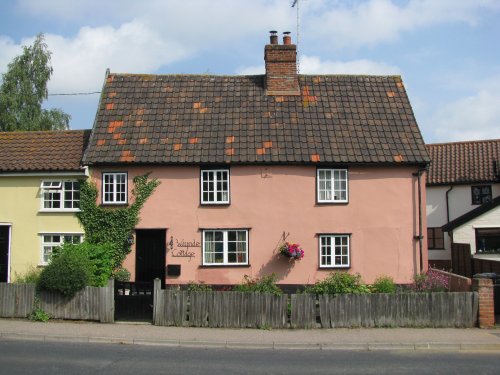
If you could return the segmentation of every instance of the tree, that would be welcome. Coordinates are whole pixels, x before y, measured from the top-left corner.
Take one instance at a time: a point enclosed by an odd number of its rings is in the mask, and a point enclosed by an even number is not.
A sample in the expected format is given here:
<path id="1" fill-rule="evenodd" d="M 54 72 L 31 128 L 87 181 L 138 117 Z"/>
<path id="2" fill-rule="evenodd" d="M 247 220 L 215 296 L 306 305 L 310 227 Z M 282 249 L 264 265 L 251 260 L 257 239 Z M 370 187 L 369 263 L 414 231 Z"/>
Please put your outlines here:
<path id="1" fill-rule="evenodd" d="M 47 84 L 53 72 L 50 62 L 51 54 L 45 42 L 43 34 L 38 34 L 32 46 L 23 46 L 23 53 L 15 58 L 9 63 L 7 72 L 3 75 L 0 90 L 0 131 L 33 130 L 61 130 L 68 129 L 70 116 L 59 109 L 42 110 L 42 103 L 48 96 Z"/>

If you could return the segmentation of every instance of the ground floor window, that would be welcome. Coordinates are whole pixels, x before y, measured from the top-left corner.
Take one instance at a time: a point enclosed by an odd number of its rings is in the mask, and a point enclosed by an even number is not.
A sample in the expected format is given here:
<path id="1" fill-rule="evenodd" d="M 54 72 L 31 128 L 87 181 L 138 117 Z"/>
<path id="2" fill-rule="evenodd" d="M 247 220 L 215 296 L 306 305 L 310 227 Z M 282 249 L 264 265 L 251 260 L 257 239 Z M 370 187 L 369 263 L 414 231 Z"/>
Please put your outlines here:
<path id="1" fill-rule="evenodd" d="M 42 245 L 41 264 L 46 266 L 49 262 L 54 248 L 60 246 L 65 243 L 78 243 L 82 242 L 83 236 L 82 234 L 42 234 Z"/>
<path id="2" fill-rule="evenodd" d="M 496 253 L 500 254 L 500 228 L 476 228 L 476 253 Z"/>
<path id="3" fill-rule="evenodd" d="M 427 230 L 428 248 L 431 249 L 444 249 L 444 234 L 441 227 L 428 227 Z"/>
<path id="4" fill-rule="evenodd" d="M 328 234 L 328 235 L 319 235 L 320 251 L 320 267 L 328 268 L 333 267 L 346 268 L 350 267 L 350 236 L 345 234 Z"/>
<path id="5" fill-rule="evenodd" d="M 203 230 L 203 265 L 241 265 L 248 264 L 248 230 Z"/>

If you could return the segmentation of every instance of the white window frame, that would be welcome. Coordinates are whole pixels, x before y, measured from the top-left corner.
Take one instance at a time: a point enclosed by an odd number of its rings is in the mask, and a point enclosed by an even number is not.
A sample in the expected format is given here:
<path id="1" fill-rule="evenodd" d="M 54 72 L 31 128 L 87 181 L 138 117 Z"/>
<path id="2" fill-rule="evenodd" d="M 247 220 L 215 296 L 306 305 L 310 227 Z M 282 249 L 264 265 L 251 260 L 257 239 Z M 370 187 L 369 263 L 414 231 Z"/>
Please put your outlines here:
<path id="1" fill-rule="evenodd" d="M 348 170 L 344 168 L 343 169 L 333 168 L 318 168 L 316 178 L 317 184 L 316 188 L 317 200 L 318 203 L 348 203 L 349 197 L 349 177 Z M 321 199 L 321 191 L 330 191 L 331 199 Z M 330 180 L 326 179 L 321 179 L 320 176 L 321 172 L 327 172 L 328 170 L 331 174 Z M 330 189 L 321 189 L 321 182 L 327 182 L 330 181 Z M 345 199 L 339 198 L 336 197 L 336 193 L 340 194 L 345 191 Z M 345 174 L 345 178 L 340 178 L 336 179 L 334 174 Z M 345 190 L 339 186 L 336 190 L 336 186 L 341 185 L 343 181 L 345 184 Z"/>
<path id="2" fill-rule="evenodd" d="M 75 236 L 80 236 L 80 241 L 79 243 L 83 242 L 83 238 L 84 234 L 80 233 L 70 232 L 72 233 L 62 232 L 55 233 L 51 232 L 45 232 L 43 233 L 39 233 L 41 240 L 40 265 L 44 266 L 49 264 L 50 260 L 50 256 L 52 253 L 53 248 L 60 246 L 64 244 L 65 237 L 70 236 L 74 237 Z M 55 236 L 60 236 L 60 241 L 54 241 L 53 238 Z M 52 237 L 52 240 L 46 242 L 45 240 L 47 236 Z M 46 251 L 46 248 L 50 248 L 50 251 Z M 48 255 L 46 260 L 44 255 Z"/>
<path id="3" fill-rule="evenodd" d="M 319 237 L 319 262 L 320 268 L 350 268 L 351 253 L 350 244 L 350 234 L 320 234 Z M 348 248 L 347 249 L 347 264 L 337 263 L 335 260 L 336 256 L 344 257 L 346 255 L 337 255 L 335 251 L 340 250 L 344 247 Z M 337 249 L 337 245 L 335 243 L 336 238 L 346 239 L 346 244 L 340 244 L 339 249 Z M 323 245 L 323 239 L 327 238 L 331 239 L 330 240 L 330 245 Z M 330 254 L 323 254 L 323 249 L 330 248 Z M 325 258 L 329 258 L 331 264 L 325 264 L 324 261 Z"/>
<path id="4" fill-rule="evenodd" d="M 201 204 L 205 204 L 209 205 L 214 204 L 230 204 L 230 169 L 226 168 L 222 168 L 220 169 L 201 169 L 200 174 L 200 196 Z M 227 190 L 218 190 L 217 185 L 219 181 L 217 178 L 217 172 L 222 172 L 227 173 Z M 204 181 L 205 183 L 204 174 L 209 173 L 213 175 L 213 181 L 214 191 L 204 191 Z M 204 193 L 209 193 L 213 192 L 214 196 L 214 200 L 204 200 Z M 225 192 L 227 193 L 227 199 L 217 200 L 217 194 Z"/>
<path id="5" fill-rule="evenodd" d="M 128 172 L 102 172 L 102 200 L 103 204 L 128 204 Z M 122 185 L 122 182 L 117 183 L 117 177 L 124 175 L 124 200 L 117 200 L 118 194 L 122 193 L 121 189 L 118 193 L 117 188 L 118 184 Z M 108 193 L 111 193 L 112 197 L 111 199 L 107 199 L 107 194 L 106 187 L 112 187 L 112 190 Z M 112 176 L 112 180 L 110 184 L 106 182 L 106 176 Z"/>
<path id="6" fill-rule="evenodd" d="M 202 231 L 202 265 L 211 266 L 234 266 L 249 265 L 249 249 L 248 245 L 249 241 L 248 232 L 250 232 L 246 229 L 207 229 Z M 205 256 L 206 250 L 206 234 L 209 232 L 223 232 L 223 262 L 206 262 Z M 246 262 L 229 262 L 228 257 L 229 252 L 228 249 L 228 236 L 229 232 L 245 232 L 245 246 Z"/>
<path id="7" fill-rule="evenodd" d="M 80 194 L 80 188 L 77 190 L 72 189 L 70 190 L 66 190 L 66 183 L 80 183 L 76 180 L 42 180 L 40 186 L 40 194 L 41 198 L 40 203 L 40 212 L 47 211 L 53 212 L 55 211 L 76 212 L 80 211 L 79 205 L 80 203 L 80 199 L 76 200 L 72 198 L 69 202 L 74 206 L 77 201 L 78 203 L 78 207 L 66 207 L 65 206 L 66 199 L 65 198 L 66 192 L 73 192 L 78 191 Z M 45 207 L 45 202 L 59 202 L 60 207 Z M 53 197 L 53 194 L 59 194 L 59 199 L 48 199 L 47 200 L 48 196 Z"/>

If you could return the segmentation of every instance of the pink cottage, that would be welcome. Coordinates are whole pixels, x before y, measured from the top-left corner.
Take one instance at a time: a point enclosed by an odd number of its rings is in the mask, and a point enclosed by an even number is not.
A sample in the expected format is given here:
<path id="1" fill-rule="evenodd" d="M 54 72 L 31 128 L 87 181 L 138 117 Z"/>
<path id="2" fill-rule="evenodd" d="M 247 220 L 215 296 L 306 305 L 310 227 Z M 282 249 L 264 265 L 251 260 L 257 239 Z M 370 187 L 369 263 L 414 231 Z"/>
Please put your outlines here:
<path id="1" fill-rule="evenodd" d="M 239 284 L 245 276 L 259 277 L 276 273 L 282 286 L 310 284 L 322 279 L 333 270 L 359 272 L 368 284 L 380 275 L 392 276 L 397 283 L 407 283 L 427 265 L 426 241 L 422 234 L 425 227 L 425 171 L 429 158 L 400 76 L 320 75 L 297 75 L 295 47 L 287 34 L 279 45 L 276 34 L 272 32 L 270 44 L 265 46 L 266 74 L 251 76 L 107 74 L 89 146 L 83 163 L 91 167 L 91 176 L 100 188 L 100 203 L 107 206 L 128 205 L 134 176 L 150 173 L 162 183 L 145 204 L 135 234 L 133 250 L 125 262 L 135 281 L 149 281 L 158 276 L 168 284 L 196 282 L 219 285 Z M 305 255 L 299 260 L 280 253 L 280 247 L 286 242 L 299 244 Z"/>

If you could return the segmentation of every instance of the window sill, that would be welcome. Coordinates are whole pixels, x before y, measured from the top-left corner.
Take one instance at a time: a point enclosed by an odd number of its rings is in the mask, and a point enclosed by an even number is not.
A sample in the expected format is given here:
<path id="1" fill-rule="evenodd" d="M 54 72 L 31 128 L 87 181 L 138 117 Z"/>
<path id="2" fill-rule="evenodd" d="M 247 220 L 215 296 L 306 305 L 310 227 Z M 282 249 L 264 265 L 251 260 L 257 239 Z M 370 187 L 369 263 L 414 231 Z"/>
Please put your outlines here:
<path id="1" fill-rule="evenodd" d="M 124 208 L 129 206 L 128 203 L 102 203 L 98 206 L 106 208 Z"/>
<path id="2" fill-rule="evenodd" d="M 348 205 L 349 203 L 349 201 L 340 201 L 322 202 L 318 202 L 317 200 L 316 205 L 320 206 L 325 205 Z"/>
<path id="3" fill-rule="evenodd" d="M 349 269 L 352 267 L 350 266 L 325 266 L 323 267 L 319 267 L 318 270 L 333 270 L 338 269 Z"/>
<path id="4" fill-rule="evenodd" d="M 201 265 L 197 268 L 202 268 L 206 269 L 213 268 L 247 268 L 251 267 L 250 264 L 224 264 L 218 265 L 218 264 L 216 265 Z"/>
<path id="5" fill-rule="evenodd" d="M 214 202 L 210 202 L 204 203 L 203 202 L 199 204 L 202 207 L 207 206 L 212 207 L 217 206 L 215 207 L 222 206 L 230 206 L 230 202 L 218 203 Z"/>
<path id="6" fill-rule="evenodd" d="M 41 209 L 37 212 L 44 213 L 70 213 L 81 212 L 81 210 L 79 209 Z"/>

